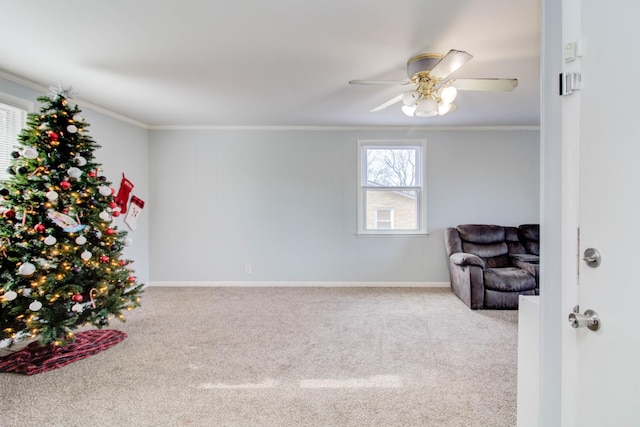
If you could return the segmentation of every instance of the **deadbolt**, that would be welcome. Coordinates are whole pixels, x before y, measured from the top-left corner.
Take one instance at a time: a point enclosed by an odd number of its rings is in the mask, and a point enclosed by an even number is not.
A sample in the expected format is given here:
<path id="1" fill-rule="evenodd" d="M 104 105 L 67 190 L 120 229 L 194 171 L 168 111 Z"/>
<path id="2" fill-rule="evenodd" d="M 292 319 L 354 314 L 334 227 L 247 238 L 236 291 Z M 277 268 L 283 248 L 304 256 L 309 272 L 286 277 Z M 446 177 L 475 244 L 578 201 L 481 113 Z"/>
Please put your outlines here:
<path id="1" fill-rule="evenodd" d="M 589 248 L 584 251 L 583 260 L 589 267 L 595 268 L 599 266 L 601 262 L 601 257 L 600 253 L 597 249 L 593 248 Z"/>

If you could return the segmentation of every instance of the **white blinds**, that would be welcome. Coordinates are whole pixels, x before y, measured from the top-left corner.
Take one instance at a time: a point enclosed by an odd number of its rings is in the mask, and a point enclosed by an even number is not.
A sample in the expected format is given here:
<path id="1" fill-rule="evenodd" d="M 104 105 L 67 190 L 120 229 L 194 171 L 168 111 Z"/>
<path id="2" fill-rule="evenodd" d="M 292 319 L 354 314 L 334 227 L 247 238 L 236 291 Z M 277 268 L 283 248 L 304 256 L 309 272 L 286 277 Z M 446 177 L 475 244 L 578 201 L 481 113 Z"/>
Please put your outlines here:
<path id="1" fill-rule="evenodd" d="M 17 143 L 17 138 L 20 132 L 26 126 L 27 110 L 22 108 L 17 107 L 0 102 L 0 180 L 5 180 L 10 176 L 7 170 L 11 163 L 11 152 L 16 150 Z"/>

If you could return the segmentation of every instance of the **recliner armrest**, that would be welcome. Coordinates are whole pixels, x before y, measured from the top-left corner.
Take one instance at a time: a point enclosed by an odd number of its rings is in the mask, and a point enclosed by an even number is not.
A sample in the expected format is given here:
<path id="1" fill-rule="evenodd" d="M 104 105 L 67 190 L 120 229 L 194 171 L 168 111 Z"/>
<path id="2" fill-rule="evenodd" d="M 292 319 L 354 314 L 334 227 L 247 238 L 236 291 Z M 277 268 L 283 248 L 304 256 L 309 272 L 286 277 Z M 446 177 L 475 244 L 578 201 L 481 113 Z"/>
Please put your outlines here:
<path id="1" fill-rule="evenodd" d="M 462 252 L 451 254 L 450 258 L 453 263 L 460 266 L 471 265 L 480 267 L 484 269 L 485 267 L 485 262 L 481 258 L 476 255 Z"/>

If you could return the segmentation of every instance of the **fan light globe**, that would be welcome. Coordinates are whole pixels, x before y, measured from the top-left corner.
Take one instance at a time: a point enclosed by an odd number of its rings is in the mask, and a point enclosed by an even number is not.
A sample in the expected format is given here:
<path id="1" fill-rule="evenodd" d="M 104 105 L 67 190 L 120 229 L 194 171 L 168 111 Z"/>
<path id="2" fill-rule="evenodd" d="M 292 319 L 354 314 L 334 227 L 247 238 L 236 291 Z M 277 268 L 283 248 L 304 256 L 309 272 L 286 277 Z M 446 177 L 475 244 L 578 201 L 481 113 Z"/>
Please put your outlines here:
<path id="1" fill-rule="evenodd" d="M 414 104 L 413 106 L 409 106 L 405 105 L 402 106 L 401 109 L 404 114 L 409 117 L 413 117 L 415 114 L 416 109 L 416 105 Z"/>
<path id="2" fill-rule="evenodd" d="M 446 86 L 448 87 L 443 87 L 438 90 L 438 95 L 442 100 L 444 103 L 449 104 L 453 103 L 453 102 L 456 98 L 457 94 L 457 90 L 455 87 L 451 86 Z"/>
<path id="3" fill-rule="evenodd" d="M 438 106 L 436 102 L 433 98 L 424 98 L 418 103 L 416 110 L 415 115 L 419 117 L 430 117 L 434 116 L 438 114 Z"/>
<path id="4" fill-rule="evenodd" d="M 452 108 L 452 104 L 441 101 L 441 102 L 438 103 L 438 115 L 444 115 L 450 112 Z"/>
<path id="5" fill-rule="evenodd" d="M 415 89 L 414 91 L 410 91 L 406 92 L 402 95 L 402 101 L 405 106 L 411 107 L 415 107 L 419 94 Z M 413 116 L 413 113 L 410 115 Z"/>

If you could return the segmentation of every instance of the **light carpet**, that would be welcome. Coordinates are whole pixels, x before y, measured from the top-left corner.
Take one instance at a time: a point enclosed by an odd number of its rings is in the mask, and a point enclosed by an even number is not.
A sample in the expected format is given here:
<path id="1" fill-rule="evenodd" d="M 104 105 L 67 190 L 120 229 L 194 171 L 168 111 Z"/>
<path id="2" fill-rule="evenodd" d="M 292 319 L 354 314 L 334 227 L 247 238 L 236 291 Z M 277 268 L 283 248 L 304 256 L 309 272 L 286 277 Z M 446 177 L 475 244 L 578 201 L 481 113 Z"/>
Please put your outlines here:
<path id="1" fill-rule="evenodd" d="M 517 311 L 471 311 L 447 289 L 421 288 L 260 288 L 173 288 L 149 287 L 142 296 L 142 307 L 128 314 L 126 323 L 113 322 L 111 327 L 126 332 L 129 337 L 111 349 L 56 370 L 32 376 L 0 374 L 1 426 L 44 426 L 515 426 L 516 418 Z"/>

